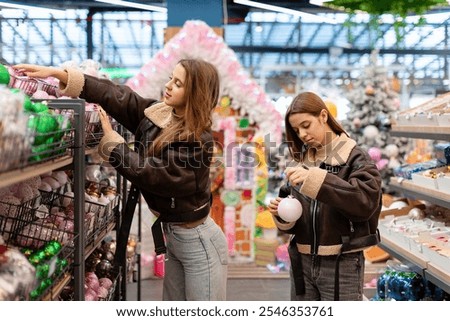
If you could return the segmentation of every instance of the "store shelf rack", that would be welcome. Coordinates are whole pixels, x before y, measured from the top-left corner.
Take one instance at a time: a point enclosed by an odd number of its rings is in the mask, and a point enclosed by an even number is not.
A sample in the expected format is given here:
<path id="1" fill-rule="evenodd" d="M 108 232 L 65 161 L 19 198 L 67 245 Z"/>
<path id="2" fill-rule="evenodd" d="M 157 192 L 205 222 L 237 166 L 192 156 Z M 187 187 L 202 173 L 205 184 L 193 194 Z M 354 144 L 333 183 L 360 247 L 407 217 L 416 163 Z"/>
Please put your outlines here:
<path id="1" fill-rule="evenodd" d="M 17 183 L 38 175 L 70 165 L 73 165 L 74 177 L 74 236 L 84 235 L 84 211 L 85 193 L 84 193 L 85 169 L 85 101 L 81 99 L 56 99 L 54 100 L 47 100 L 47 104 L 50 109 L 66 110 L 71 113 L 71 119 L 73 127 L 73 143 L 70 148 L 72 149 L 71 153 L 48 161 L 6 172 L 0 173 L 0 188 Z M 75 283 L 74 290 L 74 300 L 84 300 L 84 237 L 74 237 L 73 279 Z M 52 298 L 56 296 L 56 294 L 52 294 Z"/>
<path id="2" fill-rule="evenodd" d="M 417 127 L 409 126 L 393 125 L 390 134 L 393 136 L 412 138 L 426 139 L 437 140 L 445 140 L 450 141 L 450 127 L 418 126 Z"/>
<path id="3" fill-rule="evenodd" d="M 408 180 L 395 177 L 391 177 L 389 185 L 391 189 L 397 191 L 401 193 L 406 197 L 414 199 L 419 199 L 428 201 L 434 204 L 439 205 L 443 207 L 450 208 L 450 191 L 446 192 L 427 188 L 418 185 Z"/>
<path id="4" fill-rule="evenodd" d="M 450 275 L 437 267 L 430 260 L 424 261 L 423 257 L 419 257 L 410 251 L 389 238 L 389 235 L 382 235 L 380 247 L 395 257 L 408 264 L 415 272 L 419 273 L 427 280 L 438 286 L 448 293 L 450 293 Z M 426 200 L 432 203 L 446 208 L 450 208 L 450 191 L 442 191 L 426 188 L 413 183 L 409 180 L 402 179 L 397 177 L 392 177 L 389 184 L 390 188 L 401 193 L 405 196 L 414 199 Z M 440 126 L 416 126 L 418 127 L 393 125 L 391 135 L 412 138 L 437 140 L 450 141 L 450 127 Z"/>
<path id="5" fill-rule="evenodd" d="M 431 282 L 439 287 L 448 293 L 450 293 L 450 276 L 446 274 L 437 268 L 430 268 L 428 262 L 424 262 L 423 259 L 418 257 L 413 254 L 407 249 L 395 243 L 394 241 L 390 240 L 388 236 L 382 236 L 382 240 L 379 246 L 384 250 L 392 255 L 411 268 L 411 270 L 421 275 L 425 279 Z"/>

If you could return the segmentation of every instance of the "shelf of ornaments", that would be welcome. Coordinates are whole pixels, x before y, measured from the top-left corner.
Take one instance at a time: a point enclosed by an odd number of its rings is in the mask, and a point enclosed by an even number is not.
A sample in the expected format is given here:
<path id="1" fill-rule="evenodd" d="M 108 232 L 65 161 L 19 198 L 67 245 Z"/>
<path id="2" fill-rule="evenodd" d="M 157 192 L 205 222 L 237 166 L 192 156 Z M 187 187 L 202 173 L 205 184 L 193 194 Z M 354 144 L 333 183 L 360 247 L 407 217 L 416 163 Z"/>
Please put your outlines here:
<path id="1" fill-rule="evenodd" d="M 450 229 L 448 228 L 450 215 L 450 179 L 446 176 L 430 176 L 422 175 L 424 172 L 413 172 L 411 176 L 399 177 L 390 177 L 389 186 L 391 190 L 399 192 L 404 196 L 422 203 L 422 207 L 407 206 L 396 209 L 389 209 L 384 212 L 389 214 L 380 220 L 379 228 L 381 235 L 380 247 L 410 266 L 413 270 L 450 294 Z M 450 95 L 446 94 L 437 97 L 414 108 L 400 112 L 396 116 L 390 133 L 394 136 L 441 141 L 450 141 L 450 115 L 449 111 Z M 441 150 L 443 159 L 436 160 L 436 164 L 445 164 L 445 152 Z M 448 170 L 446 166 L 431 169 L 436 172 Z"/>
<path id="2" fill-rule="evenodd" d="M 102 135 L 100 122 L 94 107 L 89 109 L 83 100 L 75 99 L 52 99 L 42 90 L 38 91 L 47 97 L 38 97 L 36 89 L 32 80 L 28 78 L 19 82 L 11 92 L 2 87 L 2 112 L 0 121 L 2 138 L 0 154 L 4 158 L 0 170 L 0 189 L 32 179 L 40 175 L 68 167 L 73 168 L 78 172 L 76 181 L 73 189 L 81 192 L 84 185 L 84 179 L 80 180 L 84 175 L 84 165 L 80 166 L 84 161 L 86 156 L 93 154 Z M 83 229 L 83 224 L 80 219 L 74 218 L 75 231 L 81 235 L 85 234 L 86 240 L 81 241 L 80 237 L 74 237 L 72 242 L 77 245 L 74 257 L 74 266 L 83 266 L 82 262 L 76 262 L 80 256 L 76 252 L 83 253 L 86 259 L 101 243 L 103 239 L 114 227 L 114 214 L 104 216 L 101 229 Z M 82 299 L 84 278 L 82 274 L 83 268 L 76 267 L 71 275 L 64 274 L 59 276 L 50 289 L 45 290 L 45 295 L 39 298 L 43 300 L 54 299 L 58 297 L 60 290 L 64 288 L 70 280 L 75 278 L 76 285 L 74 296 L 78 300 Z M 84 193 L 76 193 L 73 198 L 75 204 L 83 204 L 85 197 Z M 81 205 L 75 205 L 73 211 L 80 214 L 73 217 L 83 217 Z M 55 128 L 38 127 L 47 123 L 48 119 Z M 47 145 L 47 139 L 51 136 L 52 141 Z M 86 245 L 85 250 L 80 250 L 82 244 Z M 46 85 L 50 91 L 55 87 Z M 23 101 L 21 93 L 25 93 Z M 92 204 L 88 206 L 103 206 Z M 113 127 L 117 124 L 113 121 Z M 24 128 L 20 129 L 20 123 Z"/>
<path id="3" fill-rule="evenodd" d="M 393 135 L 412 138 L 416 138 L 440 140 L 445 140 L 450 141 L 450 93 L 445 93 L 411 108 L 397 112 L 392 119 L 392 129 L 391 134 Z"/>
<path id="4" fill-rule="evenodd" d="M 17 183 L 22 182 L 37 176 L 54 171 L 59 169 L 64 168 L 73 164 L 73 155 L 65 155 L 60 157 L 32 165 L 26 165 L 25 167 L 13 169 L 5 172 L 0 173 L 0 189 Z M 87 156 L 95 152 L 95 148 L 86 149 L 85 154 Z"/>
<path id="5" fill-rule="evenodd" d="M 412 138 L 425 139 L 450 141 L 450 126 L 441 126 L 437 125 L 433 126 L 426 126 L 420 125 L 413 126 L 397 125 L 393 124 L 391 129 L 390 134 L 394 136 Z"/>
<path id="6" fill-rule="evenodd" d="M 399 192 L 406 197 L 414 199 L 418 199 L 427 201 L 434 204 L 450 209 L 450 189 L 440 190 L 428 188 L 423 185 L 415 183 L 411 180 L 401 178 L 397 177 L 391 177 L 390 179 L 389 186 L 391 189 Z M 436 178 L 429 178 L 430 181 Z"/>
<path id="7" fill-rule="evenodd" d="M 379 223 L 379 228 L 381 236 L 381 247 L 394 256 L 409 263 L 414 270 L 450 294 L 450 189 L 440 190 L 426 187 L 411 180 L 397 177 L 391 177 L 389 186 L 393 191 L 397 191 L 410 200 L 410 206 L 399 204 L 398 208 L 388 209 L 382 212 L 382 218 Z M 411 199 L 416 200 L 414 205 Z M 431 180 L 434 178 L 425 178 Z"/>
<path id="8" fill-rule="evenodd" d="M 381 232 L 381 242 L 378 246 L 408 266 L 413 271 L 419 274 L 427 280 L 439 287 L 446 292 L 450 294 L 450 257 L 445 257 L 427 246 L 427 243 L 421 244 L 411 237 L 411 239 L 404 237 L 400 234 L 391 231 L 389 232 Z"/>

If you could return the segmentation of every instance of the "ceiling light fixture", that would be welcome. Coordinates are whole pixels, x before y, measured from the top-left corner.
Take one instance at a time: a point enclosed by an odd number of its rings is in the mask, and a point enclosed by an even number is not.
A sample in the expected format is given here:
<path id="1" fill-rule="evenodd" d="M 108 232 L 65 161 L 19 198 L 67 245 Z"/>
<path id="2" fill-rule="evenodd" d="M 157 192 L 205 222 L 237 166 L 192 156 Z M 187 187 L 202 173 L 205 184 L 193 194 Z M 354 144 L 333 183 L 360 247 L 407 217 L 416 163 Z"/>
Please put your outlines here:
<path id="1" fill-rule="evenodd" d="M 310 0 L 309 3 L 313 5 L 322 6 L 324 3 L 332 1 L 333 0 Z"/>
<path id="2" fill-rule="evenodd" d="M 337 22 L 333 19 L 328 18 L 304 12 L 283 7 L 271 5 L 253 1 L 243 0 L 234 0 L 233 3 L 240 4 L 261 9 L 284 13 L 299 17 L 307 17 L 313 19 L 317 21 L 333 24 L 337 24 Z"/>
<path id="3" fill-rule="evenodd" d="M 18 9 L 28 11 L 32 11 L 39 10 L 44 11 L 48 13 L 65 13 L 65 10 L 61 10 L 44 7 L 36 6 L 23 5 L 19 4 L 15 4 L 7 2 L 0 2 L 0 7 L 2 7 L 14 9 Z"/>
<path id="4" fill-rule="evenodd" d="M 105 3 L 121 6 L 129 7 L 134 8 L 151 11 L 161 12 L 162 13 L 167 13 L 167 8 L 157 6 L 149 5 L 134 2 L 115 0 L 96 0 L 94 1 Z"/>

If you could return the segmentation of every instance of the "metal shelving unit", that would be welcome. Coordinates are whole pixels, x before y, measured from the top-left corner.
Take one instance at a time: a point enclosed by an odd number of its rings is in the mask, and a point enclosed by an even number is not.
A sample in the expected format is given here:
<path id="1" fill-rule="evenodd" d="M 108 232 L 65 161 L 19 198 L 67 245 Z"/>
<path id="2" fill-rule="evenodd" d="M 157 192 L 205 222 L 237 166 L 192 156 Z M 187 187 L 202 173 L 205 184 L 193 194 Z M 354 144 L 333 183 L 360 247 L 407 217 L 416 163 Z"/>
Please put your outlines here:
<path id="1" fill-rule="evenodd" d="M 426 262 L 412 253 L 407 249 L 397 244 L 388 237 L 382 235 L 382 239 L 380 247 L 395 257 L 409 265 L 413 270 L 421 275 L 426 279 L 438 286 L 448 293 L 450 293 L 450 275 L 434 266 L 432 261 Z M 408 180 L 400 179 L 392 177 L 390 181 L 390 188 L 401 193 L 405 196 L 411 198 L 425 200 L 443 207 L 450 208 L 450 192 L 445 192 L 426 188 L 418 185 Z M 450 141 L 450 127 L 421 127 L 399 126 L 393 126 L 392 135 L 412 138 L 442 140 L 446 140 Z"/>
<path id="2" fill-rule="evenodd" d="M 0 173 L 0 188 L 21 182 L 32 177 L 36 176 L 71 165 L 74 172 L 74 239 L 75 245 L 74 260 L 73 264 L 74 272 L 73 276 L 75 284 L 74 289 L 74 300 L 84 300 L 84 281 L 85 277 L 84 262 L 85 258 L 84 237 L 80 237 L 84 234 L 84 209 L 85 195 L 84 191 L 85 179 L 85 128 L 85 101 L 81 99 L 57 99 L 47 101 L 49 109 L 70 110 L 73 112 L 73 143 L 71 155 L 65 155 L 51 160 L 2 173 Z M 63 283 L 57 285 L 61 289 L 70 281 L 70 277 L 65 277 Z M 50 299 L 54 299 L 57 294 L 53 293 Z"/>

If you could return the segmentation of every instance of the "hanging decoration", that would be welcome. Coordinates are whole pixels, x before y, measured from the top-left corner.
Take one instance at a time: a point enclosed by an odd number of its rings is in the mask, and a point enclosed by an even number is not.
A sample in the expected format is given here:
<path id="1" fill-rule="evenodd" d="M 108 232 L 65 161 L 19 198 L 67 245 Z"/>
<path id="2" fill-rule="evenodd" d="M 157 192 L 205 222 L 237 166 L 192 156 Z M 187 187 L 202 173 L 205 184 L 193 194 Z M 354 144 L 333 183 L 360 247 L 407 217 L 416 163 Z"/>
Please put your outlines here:
<path id="1" fill-rule="evenodd" d="M 212 28 L 202 21 L 198 20 L 188 20 L 180 31 L 166 43 L 162 50 L 155 54 L 152 60 L 145 64 L 137 75 L 127 81 L 127 85 L 145 97 L 160 99 L 165 84 L 177 62 L 183 58 L 200 58 L 213 64 L 217 67 L 221 81 L 221 95 L 231 97 L 233 101 L 232 107 L 242 116 L 247 117 L 249 124 L 257 124 L 259 133 L 263 136 L 270 134 L 272 140 L 279 144 L 281 140 L 282 132 L 281 128 L 282 118 L 275 108 L 274 104 L 261 87 L 250 76 L 242 66 L 233 50 L 228 47 L 223 38 L 217 35 Z"/>

